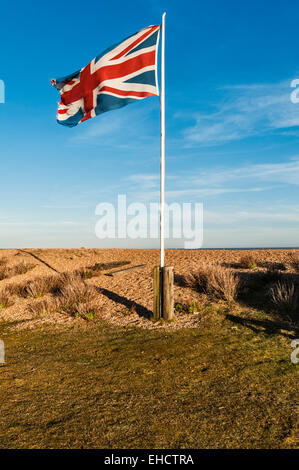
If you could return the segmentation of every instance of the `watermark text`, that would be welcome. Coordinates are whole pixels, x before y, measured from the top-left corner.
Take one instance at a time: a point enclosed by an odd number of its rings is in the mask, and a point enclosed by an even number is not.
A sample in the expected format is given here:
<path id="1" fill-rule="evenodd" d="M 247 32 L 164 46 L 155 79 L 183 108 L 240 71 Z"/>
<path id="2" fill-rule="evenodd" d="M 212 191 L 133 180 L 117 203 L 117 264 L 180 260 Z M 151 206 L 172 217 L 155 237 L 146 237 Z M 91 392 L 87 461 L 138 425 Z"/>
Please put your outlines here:
<path id="1" fill-rule="evenodd" d="M 4 341 L 2 340 L 0 340 L 0 364 L 6 363 L 5 362 L 5 348 Z"/>
<path id="2" fill-rule="evenodd" d="M 5 86 L 4 81 L 0 79 L 0 103 L 5 103 Z"/>
<path id="3" fill-rule="evenodd" d="M 107 202 L 99 203 L 96 208 L 95 214 L 100 217 L 96 224 L 95 229 L 96 236 L 100 239 L 159 239 L 159 231 L 160 208 L 158 203 L 152 203 L 146 204 L 139 202 L 134 202 L 127 204 L 126 194 L 118 195 L 117 206 Z M 173 203 L 171 204 L 165 204 L 165 239 L 178 239 L 183 240 L 185 248 L 201 248 L 203 241 L 203 203 Z"/>

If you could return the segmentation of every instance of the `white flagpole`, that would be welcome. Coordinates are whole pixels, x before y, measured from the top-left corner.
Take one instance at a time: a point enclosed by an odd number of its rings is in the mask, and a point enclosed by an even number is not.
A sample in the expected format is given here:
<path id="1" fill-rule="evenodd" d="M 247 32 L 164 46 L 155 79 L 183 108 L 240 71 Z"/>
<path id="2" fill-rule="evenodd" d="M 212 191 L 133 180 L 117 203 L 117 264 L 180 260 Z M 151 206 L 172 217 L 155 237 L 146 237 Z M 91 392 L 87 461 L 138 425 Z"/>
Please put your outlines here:
<path id="1" fill-rule="evenodd" d="M 160 267 L 164 269 L 164 253 L 165 249 L 164 247 L 165 225 L 164 215 L 165 209 L 165 20 L 166 12 L 164 12 L 162 16 L 161 41 L 161 86 L 160 105 L 161 139 L 160 169 L 161 173 L 160 178 Z"/>

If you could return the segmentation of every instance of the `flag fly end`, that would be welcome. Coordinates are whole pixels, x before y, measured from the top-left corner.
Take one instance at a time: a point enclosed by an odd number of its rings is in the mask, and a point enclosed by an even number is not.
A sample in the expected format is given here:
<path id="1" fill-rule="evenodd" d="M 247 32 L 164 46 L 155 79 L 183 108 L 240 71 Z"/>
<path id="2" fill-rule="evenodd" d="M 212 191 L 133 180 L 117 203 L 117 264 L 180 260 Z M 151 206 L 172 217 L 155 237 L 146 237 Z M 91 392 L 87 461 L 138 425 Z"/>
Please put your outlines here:
<path id="1" fill-rule="evenodd" d="M 51 84 L 59 90 L 61 99 L 58 106 L 57 119 L 60 124 L 72 127 L 78 124 L 107 111 L 119 108 L 145 98 L 159 95 L 156 78 L 157 58 L 157 51 L 160 29 L 160 25 L 151 25 L 130 36 L 97 56 L 86 66 L 67 76 L 51 80 Z"/>

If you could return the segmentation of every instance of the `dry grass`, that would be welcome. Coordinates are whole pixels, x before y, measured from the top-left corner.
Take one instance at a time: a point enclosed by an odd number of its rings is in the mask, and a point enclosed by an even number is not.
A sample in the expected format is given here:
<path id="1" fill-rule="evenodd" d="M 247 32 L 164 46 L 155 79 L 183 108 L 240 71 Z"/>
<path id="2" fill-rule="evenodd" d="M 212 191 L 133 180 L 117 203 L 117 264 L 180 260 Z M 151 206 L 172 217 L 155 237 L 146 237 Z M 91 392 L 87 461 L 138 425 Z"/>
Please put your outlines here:
<path id="1" fill-rule="evenodd" d="M 28 298 L 37 299 L 48 294 L 46 298 L 33 302 L 27 306 L 27 310 L 35 316 L 42 316 L 55 311 L 91 320 L 96 317 L 100 310 L 99 299 L 99 295 L 93 286 L 89 286 L 84 281 L 81 270 L 77 271 L 44 277 L 35 279 L 21 283 L 13 283 L 7 286 L 0 296 L 0 308 L 8 305 L 14 295 L 24 298 Z"/>
<path id="2" fill-rule="evenodd" d="M 222 267 L 220 264 L 214 263 L 202 263 L 199 269 L 185 277 L 186 285 L 198 291 L 198 292 L 207 294 L 211 299 L 222 299 L 230 302 L 236 299 L 240 285 L 239 279 L 236 273 L 234 273 L 232 269 Z"/>
<path id="3" fill-rule="evenodd" d="M 56 300 L 57 306 L 57 310 L 72 316 L 78 316 L 85 319 L 93 319 L 98 314 L 100 310 L 99 294 L 93 287 L 88 285 L 81 281 L 74 280 L 64 286 Z"/>
<path id="4" fill-rule="evenodd" d="M 73 283 L 74 282 L 82 282 L 82 276 L 80 270 L 75 270 L 77 271 L 62 273 L 60 274 L 52 277 L 49 286 L 48 292 L 56 296 L 61 295 L 62 290 L 68 285 Z"/>
<path id="5" fill-rule="evenodd" d="M 49 299 L 47 298 L 45 299 L 39 300 L 35 302 L 28 305 L 27 309 L 30 314 L 31 314 L 35 317 L 46 316 L 47 314 L 52 313 L 56 310 L 55 306 L 56 306 L 55 300 L 52 298 Z"/>
<path id="6" fill-rule="evenodd" d="M 16 275 L 24 274 L 35 267 L 35 265 L 26 262 L 22 262 L 18 264 L 13 266 L 7 266 L 6 263 L 2 264 L 0 264 L 0 280 L 1 280 L 13 277 Z"/>
<path id="7" fill-rule="evenodd" d="M 74 274 L 78 276 L 82 279 L 90 279 L 90 278 L 98 276 L 101 272 L 118 267 L 120 267 L 132 263 L 129 261 L 111 261 L 113 262 L 101 263 L 96 263 L 93 265 L 75 270 L 73 273 Z"/>
<path id="8" fill-rule="evenodd" d="M 38 278 L 21 283 L 17 284 L 11 284 L 6 288 L 10 290 L 12 295 L 15 294 L 20 297 L 27 298 L 37 298 L 49 293 L 55 295 L 59 295 L 63 287 L 68 284 L 74 281 L 80 281 L 83 277 L 81 271 L 78 270 L 73 272 L 68 273 L 64 273 Z"/>
<path id="9" fill-rule="evenodd" d="M 53 312 L 63 313 L 74 317 L 78 317 L 90 320 L 94 319 L 100 312 L 101 306 L 99 294 L 94 287 L 88 285 L 76 274 L 63 274 L 59 276 L 51 278 L 52 283 L 48 288 L 47 293 L 51 292 L 52 295 L 46 298 L 33 303 L 28 306 L 28 311 L 36 316 L 47 314 Z M 37 297 L 36 293 L 40 292 L 40 288 L 39 283 L 34 284 L 30 283 L 26 288 L 27 293 L 30 290 L 34 295 L 32 296 Z"/>
<path id="10" fill-rule="evenodd" d="M 291 252 L 287 261 L 287 264 L 290 270 L 294 271 L 295 273 L 299 274 L 299 258 L 297 254 L 292 253 Z"/>
<path id="11" fill-rule="evenodd" d="M 13 302 L 11 293 L 9 289 L 7 288 L 6 288 L 1 291 L 0 292 L 0 307 L 1 309 L 6 308 L 12 305 L 13 305 L 14 302 Z"/>
<path id="12" fill-rule="evenodd" d="M 83 274 L 83 277 L 85 272 L 85 277 L 89 277 L 97 276 L 100 273 L 105 270 L 107 270 L 119 267 L 130 264 L 132 262 L 128 261 L 114 261 L 116 262 L 111 261 L 113 262 L 103 263 L 96 263 L 93 265 L 88 267 L 87 270 L 82 270 Z M 86 275 L 88 272 L 87 276 Z"/>
<path id="13" fill-rule="evenodd" d="M 0 266 L 4 266 L 6 265 L 8 261 L 7 257 L 3 257 L 1 258 L 0 259 Z"/>
<path id="14" fill-rule="evenodd" d="M 273 302 L 277 308 L 279 313 L 284 317 L 282 318 L 287 318 L 292 321 L 297 322 L 299 321 L 299 300 L 298 287 L 293 282 L 287 281 L 282 282 L 277 282 L 271 289 L 271 297 Z"/>
<path id="15" fill-rule="evenodd" d="M 56 322 L 57 315 L 52 315 L 53 308 L 60 308 L 55 299 L 61 298 L 64 287 L 74 282 L 79 283 L 106 271 L 129 263 L 128 259 L 148 264 L 148 270 L 144 276 L 137 273 L 130 273 L 123 277 L 109 280 L 104 275 L 89 282 L 104 290 L 100 297 L 104 304 L 103 314 L 115 324 L 127 325 L 123 312 L 129 312 L 132 304 L 136 305 L 136 312 L 131 314 L 136 325 L 152 328 L 152 322 L 148 321 L 152 307 L 152 274 L 150 265 L 156 263 L 155 252 L 128 252 L 110 251 L 82 250 L 40 250 L 41 261 L 33 272 L 40 278 L 34 278 L 30 272 L 22 278 L 21 282 L 17 277 L 4 282 L 12 298 L 16 295 L 21 298 L 17 302 L 15 308 L 2 313 L 2 318 L 28 317 L 28 298 L 32 304 L 32 310 L 43 313 L 50 312 L 43 320 Z M 168 252 L 169 261 L 173 255 L 176 275 L 176 304 L 174 328 L 195 327 L 194 317 L 185 315 L 201 309 L 207 304 L 222 299 L 229 302 L 237 299 L 244 306 L 266 311 L 269 318 L 273 317 L 280 308 L 270 299 L 269 292 L 274 283 L 288 281 L 297 282 L 294 270 L 284 269 L 289 259 L 296 260 L 296 251 L 262 251 L 258 252 L 244 251 L 228 251 Z M 11 255 L 16 256 L 14 252 L 4 251 L 0 260 L 0 267 L 7 272 L 17 264 L 16 272 L 24 272 L 23 258 L 18 258 L 19 265 Z M 246 262 L 256 261 L 258 268 L 240 270 L 239 260 L 245 258 Z M 71 324 L 70 318 L 62 316 L 57 320 Z M 198 293 L 185 289 L 186 285 L 197 291 Z M 60 274 L 58 272 L 67 269 L 68 273 Z M 49 267 L 57 271 L 51 275 Z M 192 305 L 195 301 L 199 307 Z M 20 328 L 27 327 L 25 323 Z M 40 299 L 45 302 L 36 302 Z M 25 269 L 29 266 L 25 263 Z M 27 299 L 23 303 L 22 298 Z"/>
<path id="16" fill-rule="evenodd" d="M 248 269 L 253 269 L 257 267 L 257 262 L 255 258 L 252 254 L 247 254 L 243 256 L 242 256 L 239 261 L 239 265 L 241 268 Z"/>
<path id="17" fill-rule="evenodd" d="M 52 276 L 50 277 L 46 277 L 30 281 L 20 284 L 13 284 L 9 286 L 12 291 L 17 295 L 24 298 L 38 298 L 51 291 L 52 287 L 52 283 L 56 276 Z"/>

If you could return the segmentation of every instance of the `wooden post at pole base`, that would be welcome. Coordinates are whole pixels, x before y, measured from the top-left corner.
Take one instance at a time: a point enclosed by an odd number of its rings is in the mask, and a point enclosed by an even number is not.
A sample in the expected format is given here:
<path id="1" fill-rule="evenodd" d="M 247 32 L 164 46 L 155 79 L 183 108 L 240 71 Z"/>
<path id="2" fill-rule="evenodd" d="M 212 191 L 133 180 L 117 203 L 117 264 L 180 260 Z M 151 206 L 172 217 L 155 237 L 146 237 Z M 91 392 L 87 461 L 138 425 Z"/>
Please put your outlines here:
<path id="1" fill-rule="evenodd" d="M 156 321 L 162 318 L 168 321 L 173 319 L 174 311 L 174 276 L 173 267 L 166 267 L 162 268 L 159 266 L 154 266 L 154 274 L 153 287 L 154 295 L 153 316 L 153 320 Z"/>
<path id="2" fill-rule="evenodd" d="M 156 321 L 160 319 L 161 311 L 161 292 L 160 271 L 160 266 L 156 266 L 154 267 L 153 280 L 153 291 L 154 295 L 153 316 L 153 320 Z"/>
<path id="3" fill-rule="evenodd" d="M 163 293 L 162 300 L 163 304 L 162 313 L 162 318 L 168 321 L 173 319 L 174 311 L 174 274 L 173 267 L 164 267 L 163 270 L 162 283 L 163 281 Z"/>

